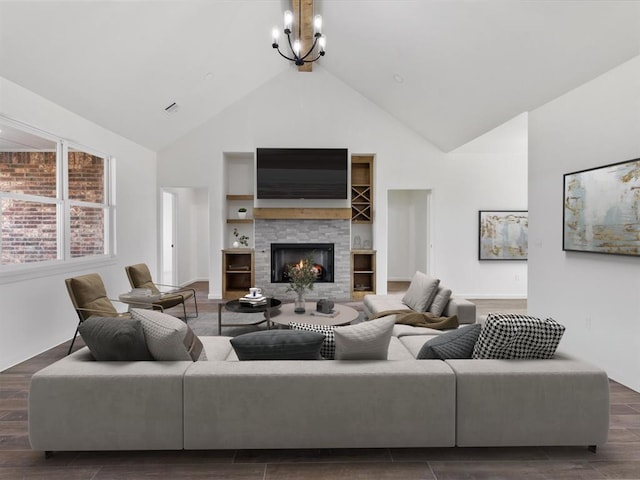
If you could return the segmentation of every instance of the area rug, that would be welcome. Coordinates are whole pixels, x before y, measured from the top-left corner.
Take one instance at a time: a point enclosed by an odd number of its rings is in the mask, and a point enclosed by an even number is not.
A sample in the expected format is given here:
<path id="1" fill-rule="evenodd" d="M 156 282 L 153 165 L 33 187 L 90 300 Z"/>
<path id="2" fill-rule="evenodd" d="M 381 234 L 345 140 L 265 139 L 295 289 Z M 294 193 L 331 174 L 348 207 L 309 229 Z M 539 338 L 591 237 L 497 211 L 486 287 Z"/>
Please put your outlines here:
<path id="1" fill-rule="evenodd" d="M 235 336 L 259 330 L 266 330 L 266 322 L 256 325 L 249 325 L 264 318 L 264 313 L 256 313 L 248 314 L 223 311 L 222 315 L 223 319 L 222 336 Z M 188 318 L 187 322 L 196 335 L 201 336 L 218 336 L 218 312 L 214 313 L 200 313 L 197 318 Z M 365 321 L 365 315 L 362 308 L 362 302 L 339 302 L 342 304 L 347 305 L 359 311 L 361 315 L 351 323 L 353 324 Z M 225 323 L 240 324 L 246 324 L 246 326 L 236 326 L 230 327 L 224 326 Z"/>

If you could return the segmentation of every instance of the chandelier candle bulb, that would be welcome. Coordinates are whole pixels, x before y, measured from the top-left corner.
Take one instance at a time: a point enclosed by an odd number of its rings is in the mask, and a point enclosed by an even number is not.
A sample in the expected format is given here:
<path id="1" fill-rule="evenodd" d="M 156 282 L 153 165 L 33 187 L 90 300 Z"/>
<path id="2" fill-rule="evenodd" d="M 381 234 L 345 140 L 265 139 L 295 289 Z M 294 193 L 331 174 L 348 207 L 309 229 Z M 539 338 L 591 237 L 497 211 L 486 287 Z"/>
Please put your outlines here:
<path id="1" fill-rule="evenodd" d="M 293 50 L 296 56 L 300 56 L 300 52 L 301 44 L 299 40 L 295 40 L 293 44 Z"/>
<path id="2" fill-rule="evenodd" d="M 324 55 L 326 46 L 326 38 L 323 34 L 319 39 L 318 43 L 319 45 L 319 47 L 320 55 Z"/>
<path id="3" fill-rule="evenodd" d="M 321 36 L 322 32 L 322 19 L 321 15 L 316 15 L 314 18 L 314 27 L 315 35 L 317 36 Z"/>
<path id="4" fill-rule="evenodd" d="M 277 48 L 278 47 L 279 31 L 277 27 L 274 27 L 272 31 L 272 46 L 273 48 Z"/>
<path id="5" fill-rule="evenodd" d="M 286 34 L 290 34 L 292 30 L 293 17 L 293 13 L 289 10 L 286 10 L 284 14 L 284 33 Z"/>

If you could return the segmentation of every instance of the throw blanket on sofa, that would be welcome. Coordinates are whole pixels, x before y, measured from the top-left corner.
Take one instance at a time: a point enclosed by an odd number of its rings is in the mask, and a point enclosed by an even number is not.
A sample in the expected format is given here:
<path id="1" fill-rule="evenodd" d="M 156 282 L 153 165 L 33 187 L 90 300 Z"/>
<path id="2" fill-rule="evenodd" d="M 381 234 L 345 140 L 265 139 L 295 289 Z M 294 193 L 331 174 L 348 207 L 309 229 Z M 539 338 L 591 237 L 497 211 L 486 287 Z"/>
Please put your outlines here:
<path id="1" fill-rule="evenodd" d="M 396 315 L 395 323 L 441 330 L 457 328 L 459 325 L 457 314 L 450 317 L 436 317 L 433 313 L 427 312 L 420 313 L 409 309 L 401 309 L 399 310 L 390 310 L 381 312 L 374 316 L 371 320 L 390 315 Z"/>

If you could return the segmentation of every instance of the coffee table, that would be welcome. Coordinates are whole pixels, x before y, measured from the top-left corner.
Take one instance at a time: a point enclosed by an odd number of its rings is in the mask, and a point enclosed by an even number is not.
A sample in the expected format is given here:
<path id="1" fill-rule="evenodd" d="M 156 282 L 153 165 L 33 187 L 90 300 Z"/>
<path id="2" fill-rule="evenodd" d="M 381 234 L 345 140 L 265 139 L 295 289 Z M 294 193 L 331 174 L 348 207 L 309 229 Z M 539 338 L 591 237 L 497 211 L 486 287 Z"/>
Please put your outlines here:
<path id="1" fill-rule="evenodd" d="M 332 326 L 345 325 L 350 323 L 359 317 L 359 312 L 353 308 L 343 305 L 335 304 L 333 309 L 339 313 L 334 317 L 328 317 L 310 314 L 316 311 L 316 302 L 307 302 L 305 305 L 305 313 L 299 314 L 294 312 L 294 303 L 283 304 L 278 315 L 271 318 L 271 322 L 279 325 L 286 326 L 291 322 L 317 325 Z"/>
<path id="2" fill-rule="evenodd" d="M 267 321 L 267 328 L 271 329 L 271 317 L 272 311 L 278 309 L 282 304 L 281 300 L 273 298 L 267 298 L 267 302 L 265 305 L 253 306 L 243 303 L 238 300 L 234 300 L 224 303 L 222 302 L 218 303 L 218 335 L 221 335 L 222 326 L 231 326 L 235 327 L 240 326 L 258 325 Z M 222 323 L 222 307 L 229 311 L 243 313 L 257 313 L 264 312 L 264 318 L 254 322 L 237 324 Z"/>

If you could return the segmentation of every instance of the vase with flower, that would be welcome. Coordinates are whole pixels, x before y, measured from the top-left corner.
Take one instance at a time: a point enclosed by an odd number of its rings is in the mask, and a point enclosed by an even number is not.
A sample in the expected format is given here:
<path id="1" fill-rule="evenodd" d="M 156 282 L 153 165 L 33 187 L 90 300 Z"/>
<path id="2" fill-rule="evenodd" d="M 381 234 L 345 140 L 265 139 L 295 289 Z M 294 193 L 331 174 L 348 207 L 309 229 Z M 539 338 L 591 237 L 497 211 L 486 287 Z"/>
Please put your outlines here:
<path id="1" fill-rule="evenodd" d="M 235 248 L 239 248 L 240 246 L 244 247 L 248 247 L 248 243 L 249 237 L 243 234 L 241 235 L 237 228 L 234 228 L 233 233 L 233 234 L 236 239 L 233 243 L 233 247 Z"/>
<path id="2" fill-rule="evenodd" d="M 296 297 L 294 307 L 294 312 L 300 314 L 305 313 L 305 295 L 307 290 L 312 290 L 314 283 L 318 277 L 319 271 L 311 258 L 305 258 L 296 263 L 287 266 L 287 274 L 290 281 L 286 291 L 292 291 L 296 293 Z"/>

